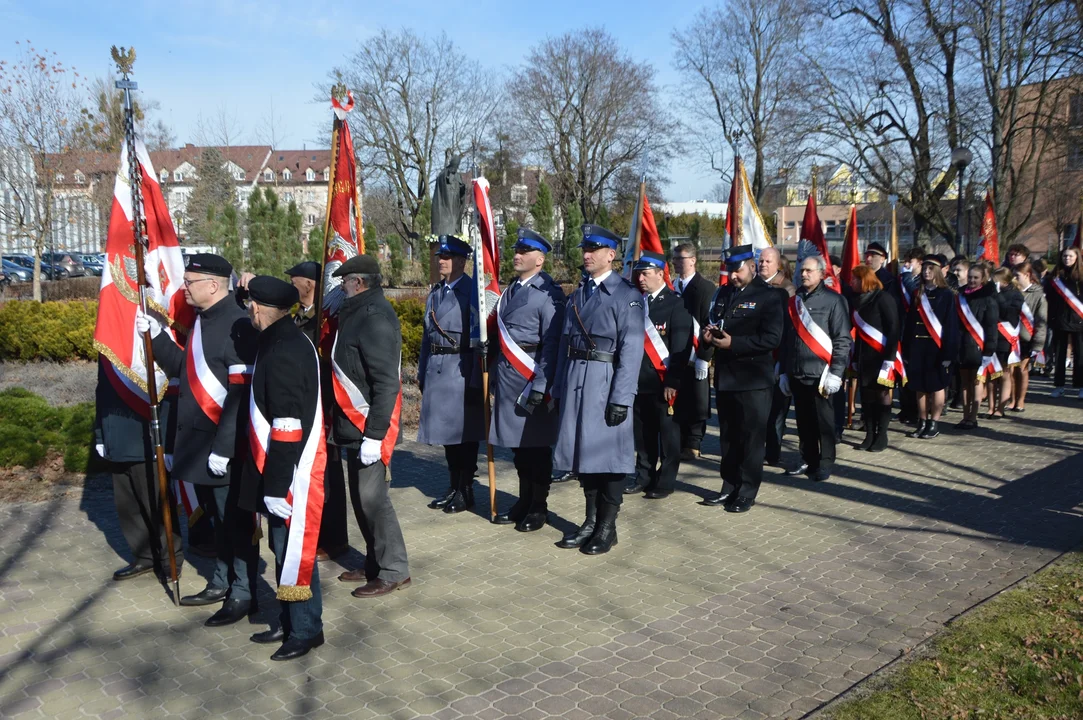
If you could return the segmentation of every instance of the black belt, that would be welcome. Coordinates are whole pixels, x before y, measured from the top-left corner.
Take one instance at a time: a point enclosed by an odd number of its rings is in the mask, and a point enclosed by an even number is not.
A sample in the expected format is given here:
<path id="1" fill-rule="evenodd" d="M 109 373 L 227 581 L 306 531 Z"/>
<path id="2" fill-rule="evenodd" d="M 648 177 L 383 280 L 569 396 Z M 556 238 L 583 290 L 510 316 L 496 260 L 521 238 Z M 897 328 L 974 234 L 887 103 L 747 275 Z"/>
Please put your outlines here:
<path id="1" fill-rule="evenodd" d="M 430 352 L 434 355 L 445 355 L 460 354 L 466 352 L 458 346 L 452 346 L 430 345 Z"/>
<path id="2" fill-rule="evenodd" d="M 584 349 L 568 347 L 568 358 L 572 359 L 594 361 L 613 364 L 615 360 L 614 353 L 598 351 L 591 349 Z"/>
<path id="3" fill-rule="evenodd" d="M 540 345 L 536 343 L 527 343 L 523 344 L 519 344 L 519 348 L 523 351 L 529 353 L 537 351 Z"/>

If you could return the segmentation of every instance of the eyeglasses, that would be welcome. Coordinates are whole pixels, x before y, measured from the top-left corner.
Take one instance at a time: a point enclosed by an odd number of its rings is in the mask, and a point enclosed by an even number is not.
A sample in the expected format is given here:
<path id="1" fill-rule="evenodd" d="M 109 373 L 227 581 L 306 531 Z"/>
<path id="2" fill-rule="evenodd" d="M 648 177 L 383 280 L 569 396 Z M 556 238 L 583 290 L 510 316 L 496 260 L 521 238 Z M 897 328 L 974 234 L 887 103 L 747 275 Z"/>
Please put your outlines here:
<path id="1" fill-rule="evenodd" d="M 185 287 L 190 287 L 195 284 L 206 281 L 211 281 L 215 278 L 201 278 L 194 280 L 184 279 L 183 283 Z"/>

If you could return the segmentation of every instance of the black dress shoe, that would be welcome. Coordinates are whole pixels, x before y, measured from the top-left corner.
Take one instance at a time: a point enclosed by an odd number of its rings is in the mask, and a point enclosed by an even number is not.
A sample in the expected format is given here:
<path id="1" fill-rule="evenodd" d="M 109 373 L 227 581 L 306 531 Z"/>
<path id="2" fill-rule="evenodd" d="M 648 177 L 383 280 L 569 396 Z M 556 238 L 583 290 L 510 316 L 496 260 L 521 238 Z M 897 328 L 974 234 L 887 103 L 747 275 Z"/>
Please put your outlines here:
<path id="1" fill-rule="evenodd" d="M 636 481 L 636 482 L 623 488 L 623 495 L 631 495 L 638 494 L 643 492 L 647 484 Z"/>
<path id="2" fill-rule="evenodd" d="M 228 593 L 228 588 L 215 588 L 208 586 L 198 594 L 186 596 L 181 598 L 180 604 L 184 606 L 201 606 L 213 604 L 224 601 Z"/>
<path id="3" fill-rule="evenodd" d="M 701 501 L 699 504 L 710 507 L 717 507 L 728 503 L 735 495 L 734 491 L 732 490 L 727 492 L 720 492 L 716 495 L 710 496 Z"/>
<path id="4" fill-rule="evenodd" d="M 831 477 L 831 472 L 826 470 L 819 470 L 811 476 L 811 479 L 817 482 L 823 482 L 829 480 Z"/>
<path id="5" fill-rule="evenodd" d="M 500 513 L 491 521 L 495 524 L 501 525 L 516 524 L 518 521 L 512 517 L 510 512 L 508 513 Z"/>
<path id="6" fill-rule="evenodd" d="M 755 504 L 755 500 L 751 498 L 743 498 L 739 497 L 724 506 L 725 511 L 733 513 L 743 513 L 748 511 Z"/>
<path id="7" fill-rule="evenodd" d="M 464 493 L 459 491 L 455 491 L 450 500 L 443 508 L 443 512 L 450 514 L 462 512 L 471 508 L 474 506 L 472 493 Z"/>
<path id="8" fill-rule="evenodd" d="M 784 474 L 791 477 L 804 475 L 808 473 L 809 467 L 806 463 L 802 462 L 797 466 L 786 470 Z"/>
<path id="9" fill-rule="evenodd" d="M 252 600 L 248 601 L 244 600 L 229 599 L 224 602 L 222 607 L 205 622 L 205 625 L 209 627 L 220 627 L 236 623 L 257 612 L 258 608 L 256 601 Z"/>
<path id="10" fill-rule="evenodd" d="M 455 494 L 455 490 L 449 487 L 443 497 L 431 501 L 427 506 L 431 509 L 443 509 L 451 500 Z"/>
<path id="11" fill-rule="evenodd" d="M 250 640 L 255 643 L 262 644 L 272 644 L 284 642 L 287 638 L 284 628 L 280 627 L 251 635 Z"/>
<path id="12" fill-rule="evenodd" d="M 114 581 L 120 581 L 130 579 L 152 572 L 154 568 L 153 564 L 145 564 L 138 561 L 129 565 L 114 572 L 113 577 Z"/>
<path id="13" fill-rule="evenodd" d="M 577 478 L 577 474 L 571 471 L 560 474 L 558 474 L 552 478 L 552 483 L 558 483 L 567 482 L 573 480 Z"/>
<path id="14" fill-rule="evenodd" d="M 280 648 L 271 656 L 271 660 L 276 661 L 284 661 L 299 658 L 305 655 L 312 649 L 320 646 L 324 644 L 324 636 L 322 631 L 313 638 L 309 640 L 304 640 L 292 637 L 286 640 Z"/>
<path id="15" fill-rule="evenodd" d="M 547 519 L 548 512 L 537 512 L 526 514 L 521 521 L 516 524 L 515 529 L 521 532 L 532 532 L 540 529 L 545 526 Z"/>
<path id="16" fill-rule="evenodd" d="M 673 490 L 648 490 L 645 494 L 645 498 L 650 499 L 662 499 L 666 498 L 672 494 Z"/>

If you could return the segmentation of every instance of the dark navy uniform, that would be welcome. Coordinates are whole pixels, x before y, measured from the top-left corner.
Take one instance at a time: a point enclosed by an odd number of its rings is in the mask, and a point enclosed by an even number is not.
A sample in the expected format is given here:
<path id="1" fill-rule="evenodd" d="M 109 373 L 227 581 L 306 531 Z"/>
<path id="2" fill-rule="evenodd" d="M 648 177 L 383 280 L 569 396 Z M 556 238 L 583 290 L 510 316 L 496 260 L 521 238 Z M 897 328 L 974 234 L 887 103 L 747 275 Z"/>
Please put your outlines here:
<path id="1" fill-rule="evenodd" d="M 706 432 L 706 422 L 711 416 L 709 379 L 696 380 L 694 363 L 686 365 L 683 371 L 682 390 L 678 395 L 674 408 L 681 427 L 681 449 L 698 452 Z M 685 309 L 701 328 L 706 326 L 713 296 L 716 286 L 697 272 L 687 282 L 680 279 L 674 280 L 674 289 L 683 301 Z M 694 351 L 694 359 L 709 363 L 714 356 L 714 347 L 707 343 L 700 343 L 698 350 Z"/>

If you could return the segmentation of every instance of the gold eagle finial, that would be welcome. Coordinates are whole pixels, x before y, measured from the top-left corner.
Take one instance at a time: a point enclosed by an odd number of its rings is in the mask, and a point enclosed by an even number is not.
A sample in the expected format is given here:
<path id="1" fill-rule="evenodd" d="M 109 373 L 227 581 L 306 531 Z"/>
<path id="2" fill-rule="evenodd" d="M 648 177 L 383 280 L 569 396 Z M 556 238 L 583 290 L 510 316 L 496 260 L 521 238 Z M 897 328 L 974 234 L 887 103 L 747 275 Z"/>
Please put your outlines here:
<path id="1" fill-rule="evenodd" d="M 123 47 L 118 48 L 115 45 L 111 47 L 111 55 L 113 60 L 116 64 L 119 72 L 125 77 L 131 74 L 136 56 L 134 47 L 127 48 Z"/>

